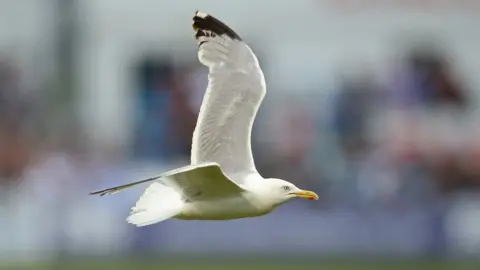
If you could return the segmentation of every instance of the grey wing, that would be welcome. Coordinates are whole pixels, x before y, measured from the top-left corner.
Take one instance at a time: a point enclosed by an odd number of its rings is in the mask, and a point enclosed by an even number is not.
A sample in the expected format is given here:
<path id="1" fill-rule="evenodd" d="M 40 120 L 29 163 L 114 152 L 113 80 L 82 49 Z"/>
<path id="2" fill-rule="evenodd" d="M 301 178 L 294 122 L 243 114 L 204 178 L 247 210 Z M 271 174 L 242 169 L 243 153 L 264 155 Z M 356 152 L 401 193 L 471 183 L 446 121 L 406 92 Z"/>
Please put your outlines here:
<path id="1" fill-rule="evenodd" d="M 193 26 L 196 31 L 196 37 L 199 44 L 198 54 L 200 62 L 209 68 L 209 82 L 200 111 L 193 137 L 191 157 L 192 164 L 204 162 L 217 162 L 228 176 L 240 173 L 256 172 L 251 149 L 251 134 L 253 123 L 259 107 L 266 93 L 264 76 L 255 55 L 234 31 L 213 17 L 197 11 Z"/>
<path id="2" fill-rule="evenodd" d="M 169 171 L 158 176 L 138 181 L 123 185 L 102 190 L 90 193 L 92 195 L 99 195 L 101 196 L 114 194 L 129 188 L 143 183 L 156 181 L 160 183 L 165 184 L 174 188 L 187 199 L 197 200 L 202 198 L 209 199 L 216 197 L 223 197 L 233 195 L 237 195 L 244 190 L 225 175 L 217 163 L 209 162 L 211 163 L 203 163 L 194 165 L 190 165 Z"/>
<path id="3" fill-rule="evenodd" d="M 185 170 L 180 173 L 171 174 L 162 179 L 166 184 L 174 188 L 178 191 L 188 200 L 195 200 L 212 199 L 222 197 L 237 196 L 245 190 L 227 177 L 217 163 L 204 163 L 199 166 L 197 165 L 189 165 L 195 167 L 195 169 L 189 170 Z"/>

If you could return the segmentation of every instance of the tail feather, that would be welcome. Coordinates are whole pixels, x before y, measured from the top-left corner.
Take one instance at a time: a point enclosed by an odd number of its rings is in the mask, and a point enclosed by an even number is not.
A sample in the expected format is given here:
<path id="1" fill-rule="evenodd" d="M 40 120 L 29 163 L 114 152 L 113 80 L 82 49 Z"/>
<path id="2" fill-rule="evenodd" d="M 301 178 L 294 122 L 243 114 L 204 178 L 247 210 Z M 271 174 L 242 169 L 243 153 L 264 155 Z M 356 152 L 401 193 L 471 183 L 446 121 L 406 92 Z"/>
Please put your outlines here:
<path id="1" fill-rule="evenodd" d="M 198 53 L 200 62 L 209 67 L 217 63 L 228 61 L 228 58 L 236 44 L 243 42 L 239 35 L 229 27 L 219 20 L 212 16 L 197 10 L 193 19 L 193 28 L 196 32 L 195 37 L 198 43 Z"/>
<path id="2" fill-rule="evenodd" d="M 165 185 L 159 181 L 153 183 L 146 189 L 144 193 L 132 208 L 129 216 L 126 221 L 139 227 L 149 225 L 160 222 L 173 217 L 178 214 L 179 214 L 184 204 L 182 197 L 177 191 L 170 187 Z"/>

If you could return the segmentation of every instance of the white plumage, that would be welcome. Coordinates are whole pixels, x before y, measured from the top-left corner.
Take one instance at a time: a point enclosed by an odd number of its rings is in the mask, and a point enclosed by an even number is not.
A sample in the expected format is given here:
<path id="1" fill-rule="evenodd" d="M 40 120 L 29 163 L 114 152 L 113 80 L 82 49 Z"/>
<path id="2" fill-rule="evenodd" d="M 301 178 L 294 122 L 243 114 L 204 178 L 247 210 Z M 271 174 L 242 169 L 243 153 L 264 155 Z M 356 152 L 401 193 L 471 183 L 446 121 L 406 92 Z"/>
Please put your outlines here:
<path id="1" fill-rule="evenodd" d="M 133 208 L 127 221 L 138 226 L 144 226 L 159 222 L 169 218 L 207 220 L 220 220 L 259 216 L 269 213 L 277 206 L 295 197 L 319 199 L 314 192 L 302 190 L 287 181 L 273 178 L 264 179 L 256 170 L 252 154 L 250 137 L 255 116 L 266 92 L 265 79 L 256 56 L 249 47 L 234 31 L 214 17 L 197 11 L 193 19 L 193 26 L 198 44 L 198 57 L 200 62 L 209 68 L 208 87 L 203 100 L 193 137 L 191 155 L 191 165 L 173 170 L 156 177 L 92 193 L 101 195 L 112 194 L 141 183 L 152 182 Z"/>
<path id="2" fill-rule="evenodd" d="M 159 222 L 174 216 L 182 209 L 183 205 L 181 194 L 177 192 L 172 188 L 157 180 L 148 187 L 132 209 L 130 215 L 127 219 L 128 222 L 140 226 L 144 226 Z"/>

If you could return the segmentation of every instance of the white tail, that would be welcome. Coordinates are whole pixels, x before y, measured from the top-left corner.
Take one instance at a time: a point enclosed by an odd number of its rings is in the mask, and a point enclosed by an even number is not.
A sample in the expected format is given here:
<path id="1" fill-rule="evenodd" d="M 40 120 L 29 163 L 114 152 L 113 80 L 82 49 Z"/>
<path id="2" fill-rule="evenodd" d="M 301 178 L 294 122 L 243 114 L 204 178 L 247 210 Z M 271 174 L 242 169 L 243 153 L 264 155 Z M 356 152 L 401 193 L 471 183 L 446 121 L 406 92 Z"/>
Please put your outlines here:
<path id="1" fill-rule="evenodd" d="M 162 182 L 156 181 L 148 187 L 132 209 L 130 215 L 127 219 L 128 222 L 137 226 L 145 226 L 160 222 L 175 216 L 175 215 L 179 214 L 185 202 L 182 198 L 181 194 L 176 191 L 172 188 L 163 184 Z"/>

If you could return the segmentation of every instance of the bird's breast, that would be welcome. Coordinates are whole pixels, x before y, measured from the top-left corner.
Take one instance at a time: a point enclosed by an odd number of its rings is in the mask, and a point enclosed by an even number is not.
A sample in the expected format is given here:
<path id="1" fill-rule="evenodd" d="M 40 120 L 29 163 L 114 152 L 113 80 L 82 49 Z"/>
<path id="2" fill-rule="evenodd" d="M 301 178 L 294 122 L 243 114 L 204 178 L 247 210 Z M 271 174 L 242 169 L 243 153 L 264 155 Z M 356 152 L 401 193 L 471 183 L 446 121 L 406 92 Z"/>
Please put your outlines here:
<path id="1" fill-rule="evenodd" d="M 186 203 L 182 211 L 174 218 L 189 220 L 224 220 L 260 216 L 264 215 L 270 212 L 274 208 L 269 208 L 255 203 L 244 197 L 231 197 L 219 200 L 213 200 L 195 201 Z"/>

